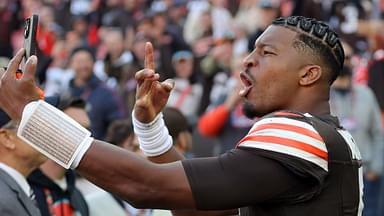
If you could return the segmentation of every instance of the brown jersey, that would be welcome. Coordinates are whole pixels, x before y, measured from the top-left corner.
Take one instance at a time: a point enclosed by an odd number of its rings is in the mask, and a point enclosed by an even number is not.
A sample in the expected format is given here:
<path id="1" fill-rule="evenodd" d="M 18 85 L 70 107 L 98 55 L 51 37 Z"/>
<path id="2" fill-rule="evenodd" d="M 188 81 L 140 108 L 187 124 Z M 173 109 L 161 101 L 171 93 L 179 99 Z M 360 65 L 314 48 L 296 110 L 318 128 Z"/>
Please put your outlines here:
<path id="1" fill-rule="evenodd" d="M 308 114 L 289 112 L 277 112 L 262 118 L 254 125 L 246 136 L 238 143 L 237 148 L 226 153 L 216 158 L 207 158 L 184 161 L 183 165 L 191 186 L 196 204 L 198 209 L 224 209 L 239 208 L 240 215 L 274 216 L 343 215 L 361 215 L 362 209 L 362 200 L 361 157 L 351 135 L 340 127 L 336 118 L 329 116 L 315 117 Z"/>

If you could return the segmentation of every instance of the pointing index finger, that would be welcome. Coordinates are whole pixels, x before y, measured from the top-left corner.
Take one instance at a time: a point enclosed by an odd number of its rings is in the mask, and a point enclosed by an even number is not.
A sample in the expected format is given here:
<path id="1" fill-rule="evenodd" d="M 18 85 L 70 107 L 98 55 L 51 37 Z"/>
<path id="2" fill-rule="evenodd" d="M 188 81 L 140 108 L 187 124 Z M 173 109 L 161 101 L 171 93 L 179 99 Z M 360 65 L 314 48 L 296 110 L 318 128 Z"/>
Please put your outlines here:
<path id="1" fill-rule="evenodd" d="M 144 67 L 148 69 L 154 70 L 155 68 L 154 58 L 153 47 L 151 43 L 150 42 L 146 42 L 145 49 L 145 54 Z"/>

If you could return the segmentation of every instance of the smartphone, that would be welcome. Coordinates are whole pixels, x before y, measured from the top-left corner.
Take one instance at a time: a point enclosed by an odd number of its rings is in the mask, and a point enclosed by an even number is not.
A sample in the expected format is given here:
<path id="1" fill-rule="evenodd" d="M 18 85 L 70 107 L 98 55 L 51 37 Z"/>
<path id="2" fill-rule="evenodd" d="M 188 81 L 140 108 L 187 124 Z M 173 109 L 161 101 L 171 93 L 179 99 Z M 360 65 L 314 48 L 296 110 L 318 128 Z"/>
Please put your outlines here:
<path id="1" fill-rule="evenodd" d="M 36 35 L 38 24 L 38 15 L 36 15 L 34 14 L 26 19 L 24 25 L 24 50 L 25 48 L 24 63 L 25 63 L 30 56 L 35 55 L 36 55 L 37 44 L 36 39 Z"/>

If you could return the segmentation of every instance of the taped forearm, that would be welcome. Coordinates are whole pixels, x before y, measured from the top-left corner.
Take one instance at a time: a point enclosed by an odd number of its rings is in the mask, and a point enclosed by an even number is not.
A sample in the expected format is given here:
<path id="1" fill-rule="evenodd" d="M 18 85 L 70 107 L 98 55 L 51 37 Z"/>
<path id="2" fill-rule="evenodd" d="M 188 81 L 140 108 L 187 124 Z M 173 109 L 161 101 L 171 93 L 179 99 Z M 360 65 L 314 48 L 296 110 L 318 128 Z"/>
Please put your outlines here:
<path id="1" fill-rule="evenodd" d="M 76 168 L 83 156 L 90 146 L 93 141 L 91 133 L 74 120 L 69 117 L 58 109 L 42 100 L 30 102 L 24 109 L 17 134 L 21 139 L 49 158 L 65 168 Z"/>

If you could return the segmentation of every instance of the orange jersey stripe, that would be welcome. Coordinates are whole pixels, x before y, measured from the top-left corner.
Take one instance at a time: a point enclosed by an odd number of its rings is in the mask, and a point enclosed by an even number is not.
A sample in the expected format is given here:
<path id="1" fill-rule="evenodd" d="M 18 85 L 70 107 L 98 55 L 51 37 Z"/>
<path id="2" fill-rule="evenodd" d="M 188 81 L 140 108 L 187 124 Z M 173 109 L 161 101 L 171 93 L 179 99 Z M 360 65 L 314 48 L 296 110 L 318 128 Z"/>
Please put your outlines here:
<path id="1" fill-rule="evenodd" d="M 249 135 L 245 137 L 239 142 L 239 146 L 241 146 L 241 142 L 242 143 L 246 141 L 251 141 L 269 143 L 273 143 L 281 145 L 283 145 L 296 148 L 301 150 L 315 155 L 325 160 L 328 160 L 328 153 L 313 146 L 309 144 L 290 139 L 277 137 L 273 136 L 250 135 Z M 255 146 L 257 147 L 257 143 Z"/>
<path id="2" fill-rule="evenodd" d="M 304 127 L 295 126 L 287 124 L 279 123 L 265 123 L 267 124 L 263 124 L 259 125 L 248 133 L 250 134 L 265 129 L 280 129 L 294 132 L 311 137 L 321 142 L 324 142 L 322 138 L 319 134 L 307 129 L 303 128 Z"/>
<path id="3" fill-rule="evenodd" d="M 297 117 L 303 117 L 302 115 L 288 112 L 278 111 L 280 112 L 276 112 L 272 114 L 274 115 L 277 116 L 288 117 L 286 116 Z"/>

